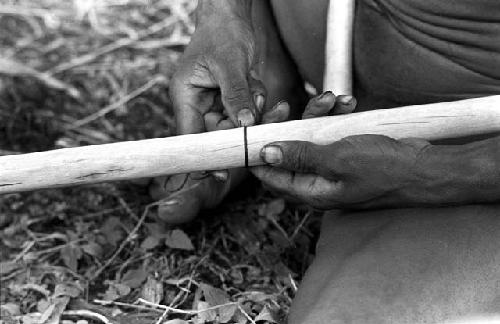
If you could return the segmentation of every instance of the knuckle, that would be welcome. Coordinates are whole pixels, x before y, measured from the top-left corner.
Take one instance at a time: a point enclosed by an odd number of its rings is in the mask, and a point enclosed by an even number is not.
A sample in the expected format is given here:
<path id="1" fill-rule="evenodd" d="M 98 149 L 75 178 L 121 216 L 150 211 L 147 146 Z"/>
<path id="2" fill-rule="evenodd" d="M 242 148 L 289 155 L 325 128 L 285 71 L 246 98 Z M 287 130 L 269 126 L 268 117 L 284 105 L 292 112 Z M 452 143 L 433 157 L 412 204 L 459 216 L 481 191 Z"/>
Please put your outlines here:
<path id="1" fill-rule="evenodd" d="M 228 105 L 233 106 L 246 106 L 244 107 L 237 107 L 240 108 L 247 108 L 248 104 L 247 102 L 248 100 L 248 89 L 245 85 L 238 83 L 232 83 L 227 90 L 226 94 L 224 95 L 224 99 Z"/>
<path id="2" fill-rule="evenodd" d="M 291 162 L 295 164 L 292 166 L 296 169 L 301 170 L 306 170 L 310 168 L 308 164 L 309 157 L 311 153 L 311 150 L 307 144 L 301 143 L 300 145 L 296 145 L 293 150 L 293 155 L 295 158 Z"/>

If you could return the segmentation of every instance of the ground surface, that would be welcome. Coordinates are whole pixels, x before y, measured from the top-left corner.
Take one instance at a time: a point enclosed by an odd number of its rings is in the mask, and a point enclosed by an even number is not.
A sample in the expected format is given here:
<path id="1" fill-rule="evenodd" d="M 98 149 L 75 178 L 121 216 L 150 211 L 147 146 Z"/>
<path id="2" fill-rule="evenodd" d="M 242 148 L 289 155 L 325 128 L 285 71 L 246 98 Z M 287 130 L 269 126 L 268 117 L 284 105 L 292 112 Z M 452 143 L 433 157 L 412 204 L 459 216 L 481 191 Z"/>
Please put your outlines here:
<path id="1" fill-rule="evenodd" d="M 298 282 L 311 259 L 319 218 L 309 209 L 289 206 L 257 186 L 247 183 L 218 209 L 206 212 L 195 222 L 182 227 L 164 229 L 155 222 L 155 207 L 144 188 L 130 183 L 117 183 L 0 196 L 0 284 L 1 323 L 178 323 L 249 323 L 281 322 L 286 314 Z M 195 4 L 192 0 L 67 0 L 2 0 L 0 5 L 0 154 L 10 154 L 145 138 L 170 136 L 175 132 L 167 89 L 176 62 L 194 29 L 191 17 Z"/>

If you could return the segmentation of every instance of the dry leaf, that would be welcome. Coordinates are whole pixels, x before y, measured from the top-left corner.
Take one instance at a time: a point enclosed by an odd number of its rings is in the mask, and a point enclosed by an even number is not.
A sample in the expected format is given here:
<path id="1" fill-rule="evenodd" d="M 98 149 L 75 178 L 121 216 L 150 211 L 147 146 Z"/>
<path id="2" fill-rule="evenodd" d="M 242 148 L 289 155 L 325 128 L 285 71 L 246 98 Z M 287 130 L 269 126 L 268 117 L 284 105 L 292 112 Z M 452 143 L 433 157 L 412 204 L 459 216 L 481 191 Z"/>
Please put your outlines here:
<path id="1" fill-rule="evenodd" d="M 162 282 L 161 282 L 157 280 L 151 276 L 149 276 L 148 279 L 142 288 L 141 293 L 141 297 L 146 300 L 155 304 L 159 304 L 162 301 L 164 293 L 163 286 Z"/>
<path id="2" fill-rule="evenodd" d="M 101 258 L 103 255 L 103 248 L 98 244 L 94 242 L 89 242 L 86 244 L 81 246 L 82 250 L 87 254 L 91 255 L 97 258 Z"/>
<path id="3" fill-rule="evenodd" d="M 7 275 L 12 272 L 22 267 L 18 264 L 14 262 L 8 261 L 2 261 L 4 262 L 0 262 L 0 276 Z"/>
<path id="4" fill-rule="evenodd" d="M 194 247 L 190 239 L 184 231 L 177 229 L 176 230 L 172 230 L 167 236 L 165 240 L 165 244 L 169 247 L 175 249 L 189 250 L 194 250 Z"/>
<path id="5" fill-rule="evenodd" d="M 282 198 L 277 198 L 279 199 L 275 199 L 264 205 L 259 209 L 259 214 L 262 216 L 266 216 L 267 218 L 274 219 L 284 211 L 286 206 L 285 204 L 285 200 Z"/>
<path id="6" fill-rule="evenodd" d="M 149 250 L 153 249 L 157 247 L 161 244 L 161 239 L 157 237 L 153 236 L 148 236 L 141 244 L 141 248 L 144 250 Z"/>
<path id="7" fill-rule="evenodd" d="M 200 288 L 202 289 L 205 300 L 211 307 L 225 304 L 230 303 L 230 299 L 227 293 L 221 289 L 205 284 L 200 284 Z M 235 313 L 237 309 L 237 305 L 228 305 L 216 309 L 216 311 L 219 316 L 219 322 L 224 323 L 229 322 Z"/>
<path id="8" fill-rule="evenodd" d="M 198 313 L 196 317 L 196 323 L 201 324 L 215 321 L 217 317 L 217 312 L 214 310 L 209 310 Z M 199 301 L 197 305 L 197 310 L 200 311 L 208 309 L 210 307 L 209 303 L 201 301 Z"/>
<path id="9" fill-rule="evenodd" d="M 66 244 L 64 248 L 61 249 L 60 254 L 61 258 L 62 258 L 65 265 L 70 269 L 76 272 L 78 267 L 78 261 L 82 256 L 82 252 L 81 248 L 75 245 L 71 244 Z"/>
<path id="10" fill-rule="evenodd" d="M 45 312 L 47 309 L 51 304 L 49 300 L 44 298 L 38 300 L 37 305 L 37 311 L 41 313 Z"/>
<path id="11" fill-rule="evenodd" d="M 40 317 L 41 317 L 40 313 L 31 313 L 29 314 L 23 315 L 21 318 L 21 323 L 26 324 L 40 324 Z"/>
<path id="12" fill-rule="evenodd" d="M 148 276 L 148 272 L 146 272 L 144 268 L 140 268 L 136 269 L 132 269 L 126 272 L 123 276 L 120 281 L 120 283 L 126 285 L 132 289 L 137 288 L 145 281 Z"/>
<path id="13" fill-rule="evenodd" d="M 269 309 L 266 305 L 254 320 L 256 322 L 261 321 L 265 321 L 271 323 L 278 323 L 278 322 L 273 314 L 270 309 Z"/>
<path id="14" fill-rule="evenodd" d="M 117 246 L 117 242 L 118 244 L 124 237 L 125 236 L 122 228 L 121 227 L 121 220 L 117 217 L 111 217 L 107 219 L 106 220 L 99 231 L 104 235 L 104 236 L 107 242 L 113 246 Z"/>
<path id="15" fill-rule="evenodd" d="M 40 320 L 40 324 L 59 324 L 60 320 L 62 314 L 66 308 L 70 300 L 70 297 L 61 297 L 52 299 L 52 304 L 46 309 L 42 316 Z"/>
<path id="16" fill-rule="evenodd" d="M 172 319 L 174 320 L 169 320 L 163 323 L 164 324 L 189 324 L 189 322 L 184 320 L 178 319 Z"/>
<path id="17" fill-rule="evenodd" d="M 4 316 L 10 315 L 11 316 L 17 316 L 21 314 L 20 307 L 18 304 L 12 303 L 6 303 L 2 305 L 0 305 L 0 312 L 2 316 L 0 316 L 0 318 Z"/>
<path id="18" fill-rule="evenodd" d="M 129 294 L 131 290 L 129 286 L 107 280 L 107 281 L 104 282 L 109 285 L 109 286 L 105 293 L 103 297 L 103 299 L 109 301 L 113 301 L 125 296 Z"/>
<path id="19" fill-rule="evenodd" d="M 74 298 L 78 297 L 82 292 L 83 292 L 81 288 L 76 286 L 77 285 L 67 283 L 63 283 L 61 284 L 57 284 L 54 290 L 54 294 L 53 297 L 57 297 L 66 296 Z"/>

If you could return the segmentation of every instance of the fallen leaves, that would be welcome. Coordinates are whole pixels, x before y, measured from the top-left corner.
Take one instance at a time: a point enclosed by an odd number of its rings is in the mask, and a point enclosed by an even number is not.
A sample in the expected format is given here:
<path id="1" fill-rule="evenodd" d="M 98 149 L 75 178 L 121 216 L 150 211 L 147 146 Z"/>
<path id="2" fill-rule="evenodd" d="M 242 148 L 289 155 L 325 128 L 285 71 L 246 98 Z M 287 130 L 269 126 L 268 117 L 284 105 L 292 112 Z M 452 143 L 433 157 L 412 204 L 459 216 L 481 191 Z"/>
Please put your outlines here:
<path id="1" fill-rule="evenodd" d="M 108 280 L 104 282 L 107 286 L 108 284 L 108 289 L 106 291 L 103 296 L 104 301 L 114 301 L 118 299 L 126 296 L 131 292 L 131 288 L 125 284 L 123 284 Z"/>
<path id="2" fill-rule="evenodd" d="M 143 299 L 148 301 L 152 303 L 159 304 L 162 302 L 164 295 L 163 283 L 152 276 L 149 276 L 146 282 L 142 287 L 140 295 Z"/>
<path id="3" fill-rule="evenodd" d="M 208 320 L 202 321 L 202 323 L 215 320 L 216 317 L 220 323 L 228 323 L 234 315 L 238 308 L 236 304 L 227 305 L 231 302 L 228 294 L 224 290 L 211 286 L 207 284 L 201 284 L 200 288 L 203 292 L 206 304 L 199 305 L 204 302 L 199 302 L 198 308 L 205 307 L 204 309 L 217 306 L 222 307 L 217 308 L 212 311 L 204 312 L 197 316 L 215 316 L 215 318 Z M 226 305 L 227 306 L 221 306 L 222 305 Z"/>
<path id="4" fill-rule="evenodd" d="M 190 239 L 186 234 L 186 233 L 181 230 L 177 229 L 175 229 L 168 233 L 165 239 L 165 244 L 169 247 L 174 249 L 178 249 L 190 251 L 194 250 L 194 247 Z"/>
<path id="5" fill-rule="evenodd" d="M 80 260 L 82 256 L 83 255 L 82 250 L 78 245 L 72 243 L 68 243 L 60 250 L 60 254 L 61 258 L 66 266 L 73 271 L 77 272 L 78 268 L 78 260 Z"/>

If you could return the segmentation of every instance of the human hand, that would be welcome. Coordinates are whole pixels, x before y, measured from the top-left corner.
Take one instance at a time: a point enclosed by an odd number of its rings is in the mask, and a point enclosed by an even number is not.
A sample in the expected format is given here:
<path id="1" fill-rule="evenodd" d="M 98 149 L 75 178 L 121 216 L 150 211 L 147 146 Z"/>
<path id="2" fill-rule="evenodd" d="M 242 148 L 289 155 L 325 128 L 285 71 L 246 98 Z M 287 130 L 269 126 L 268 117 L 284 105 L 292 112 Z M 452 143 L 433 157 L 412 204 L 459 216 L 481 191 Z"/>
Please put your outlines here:
<path id="1" fill-rule="evenodd" d="M 376 135 L 362 135 L 348 137 L 329 145 L 320 146 L 307 142 L 278 142 L 267 145 L 262 151 L 262 159 L 269 165 L 252 168 L 252 172 L 270 188 L 294 200 L 302 201 L 320 209 L 343 208 L 363 208 L 396 205 L 402 200 L 401 195 L 413 188 L 407 188 L 414 182 L 418 172 L 415 167 L 419 156 L 430 144 L 424 140 L 408 139 L 398 141 L 388 137 Z M 350 113 L 354 110 L 356 103 L 354 98 L 347 96 L 336 97 L 329 92 L 311 100 L 304 111 L 303 118 L 319 117 L 329 114 Z"/>
<path id="2" fill-rule="evenodd" d="M 256 123 L 265 104 L 265 89 L 253 71 L 254 62 L 256 55 L 256 41 L 250 20 L 240 16 L 236 17 L 227 13 L 214 13 L 198 22 L 197 29 L 184 53 L 177 71 L 173 76 L 170 87 L 170 91 L 177 123 L 177 130 L 178 134 L 196 133 L 218 129 L 225 129 L 240 126 L 250 126 Z"/>
<path id="3" fill-rule="evenodd" d="M 237 185 L 242 179 L 245 174 L 246 169 L 233 169 L 226 171 L 220 171 L 202 174 L 198 173 L 194 174 L 184 174 L 155 178 L 150 186 L 150 193 L 154 200 L 161 200 L 158 210 L 158 216 L 165 223 L 172 224 L 188 222 L 196 217 L 200 210 L 212 208 L 216 206 L 222 201 L 229 191 Z M 280 102 L 271 109 L 265 112 L 262 117 L 262 123 L 268 123 L 285 121 L 289 119 L 290 107 L 286 102 Z"/>
<path id="4" fill-rule="evenodd" d="M 262 158 L 269 166 L 253 168 L 252 172 L 268 186 L 284 195 L 304 202 L 320 209 L 394 207 L 408 202 L 405 198 L 417 189 L 421 175 L 418 167 L 419 157 L 430 144 L 424 140 L 412 139 L 399 141 L 382 135 L 359 135 L 347 137 L 329 145 L 317 145 L 307 142 L 292 141 L 271 143 L 262 149 Z"/>

